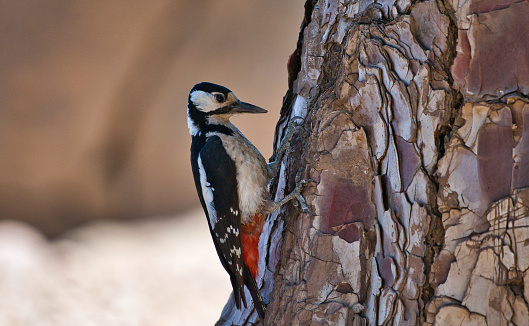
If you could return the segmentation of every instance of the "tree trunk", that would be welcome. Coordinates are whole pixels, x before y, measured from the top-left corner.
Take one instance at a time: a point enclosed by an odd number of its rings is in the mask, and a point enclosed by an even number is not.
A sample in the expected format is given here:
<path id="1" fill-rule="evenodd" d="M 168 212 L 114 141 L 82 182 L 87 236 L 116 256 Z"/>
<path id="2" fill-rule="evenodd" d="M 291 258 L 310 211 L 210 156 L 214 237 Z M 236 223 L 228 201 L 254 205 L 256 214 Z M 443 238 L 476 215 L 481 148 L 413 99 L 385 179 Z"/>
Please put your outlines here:
<path id="1" fill-rule="evenodd" d="M 275 138 L 280 139 L 287 122 L 295 115 L 305 118 L 304 127 L 273 188 L 277 198 L 293 189 L 296 177 L 310 178 L 318 182 L 303 192 L 316 216 L 309 215 L 290 205 L 269 217 L 261 241 L 260 281 L 264 298 L 269 300 L 265 325 L 529 325 L 529 230 L 529 100 L 529 3 L 525 1 L 434 1 L 356 1 L 308 0 L 297 50 L 289 60 L 290 88 L 285 98 Z M 218 325 L 247 325 L 259 322 L 254 311 L 236 311 L 229 301 Z"/>

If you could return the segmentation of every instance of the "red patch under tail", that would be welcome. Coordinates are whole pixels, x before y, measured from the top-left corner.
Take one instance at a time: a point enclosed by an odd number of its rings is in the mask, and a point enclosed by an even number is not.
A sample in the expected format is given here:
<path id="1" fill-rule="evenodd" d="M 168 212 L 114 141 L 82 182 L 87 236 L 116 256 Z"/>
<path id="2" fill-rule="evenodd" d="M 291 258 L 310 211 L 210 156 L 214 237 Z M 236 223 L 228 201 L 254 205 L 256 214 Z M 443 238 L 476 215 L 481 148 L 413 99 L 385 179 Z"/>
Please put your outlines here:
<path id="1" fill-rule="evenodd" d="M 264 215 L 255 214 L 249 222 L 241 226 L 242 235 L 243 253 L 243 257 L 246 265 L 249 269 L 254 279 L 258 276 L 258 269 L 259 255 L 258 246 L 260 237 L 263 227 L 265 219 Z"/>

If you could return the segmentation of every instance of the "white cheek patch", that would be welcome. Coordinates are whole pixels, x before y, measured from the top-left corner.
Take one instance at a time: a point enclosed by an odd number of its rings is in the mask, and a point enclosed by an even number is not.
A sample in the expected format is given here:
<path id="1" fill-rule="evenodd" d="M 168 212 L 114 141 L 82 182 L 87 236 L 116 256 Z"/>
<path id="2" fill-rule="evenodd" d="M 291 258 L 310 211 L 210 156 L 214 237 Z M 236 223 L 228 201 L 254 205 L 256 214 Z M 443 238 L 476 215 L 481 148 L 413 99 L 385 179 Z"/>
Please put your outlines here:
<path id="1" fill-rule="evenodd" d="M 203 91 L 198 90 L 191 93 L 190 98 L 192 102 L 196 106 L 199 111 L 206 112 L 210 112 L 220 108 L 220 104 L 216 101 L 215 96 L 211 94 Z"/>
<path id="2" fill-rule="evenodd" d="M 200 155 L 198 158 L 198 163 L 200 179 L 201 189 L 202 187 L 202 193 L 206 206 L 210 223 L 211 228 L 214 229 L 217 219 L 217 213 L 214 206 L 213 199 L 213 192 L 212 188 L 208 187 L 207 177 L 202 162 Z"/>

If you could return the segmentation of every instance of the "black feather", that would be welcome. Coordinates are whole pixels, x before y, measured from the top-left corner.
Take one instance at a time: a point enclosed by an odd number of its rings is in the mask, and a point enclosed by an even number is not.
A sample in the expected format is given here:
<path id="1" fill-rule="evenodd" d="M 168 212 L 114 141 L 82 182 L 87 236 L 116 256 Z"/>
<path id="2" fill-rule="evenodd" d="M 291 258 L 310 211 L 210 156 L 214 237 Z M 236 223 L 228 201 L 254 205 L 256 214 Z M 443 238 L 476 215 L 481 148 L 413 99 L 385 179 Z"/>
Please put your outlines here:
<path id="1" fill-rule="evenodd" d="M 192 152 L 192 165 L 196 188 L 205 213 L 208 218 L 208 222 L 217 253 L 223 266 L 230 276 L 235 301 L 237 308 L 241 309 L 241 301 L 247 307 L 244 289 L 244 271 L 241 275 L 237 268 L 243 272 L 246 268 L 244 261 L 242 249 L 242 239 L 240 219 L 237 215 L 239 211 L 238 196 L 236 180 L 236 165 L 224 149 L 221 139 L 217 136 L 212 136 L 206 139 L 202 137 L 193 137 Z M 215 223 L 211 224 L 206 200 L 203 195 L 198 162 L 200 157 L 205 172 L 207 181 L 213 192 L 213 206 L 217 215 Z M 220 243 L 223 238 L 225 243 Z M 235 251 L 239 251 L 238 257 Z"/>

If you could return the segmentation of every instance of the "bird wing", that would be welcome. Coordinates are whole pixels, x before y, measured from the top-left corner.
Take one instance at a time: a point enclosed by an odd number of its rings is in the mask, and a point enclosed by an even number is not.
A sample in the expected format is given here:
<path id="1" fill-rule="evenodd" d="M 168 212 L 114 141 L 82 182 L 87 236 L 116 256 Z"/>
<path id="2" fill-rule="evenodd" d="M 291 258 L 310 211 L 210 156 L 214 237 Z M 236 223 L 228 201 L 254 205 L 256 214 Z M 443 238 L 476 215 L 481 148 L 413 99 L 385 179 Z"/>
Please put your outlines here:
<path id="1" fill-rule="evenodd" d="M 243 256 L 241 226 L 238 192 L 237 187 L 237 172 L 235 163 L 225 150 L 220 137 L 211 135 L 206 141 L 198 156 L 198 173 L 200 180 L 200 189 L 197 189 L 202 198 L 201 202 L 208 218 L 208 222 L 213 240 L 218 254 L 222 264 L 229 274 L 234 292 L 234 296 L 237 307 L 241 308 L 241 299 L 246 307 L 246 301 L 244 291 L 244 275 L 245 265 Z"/>

